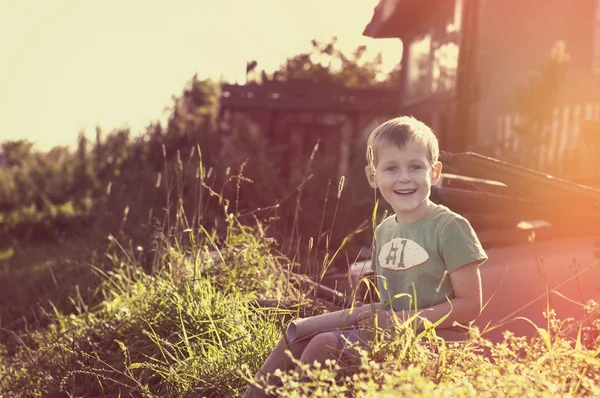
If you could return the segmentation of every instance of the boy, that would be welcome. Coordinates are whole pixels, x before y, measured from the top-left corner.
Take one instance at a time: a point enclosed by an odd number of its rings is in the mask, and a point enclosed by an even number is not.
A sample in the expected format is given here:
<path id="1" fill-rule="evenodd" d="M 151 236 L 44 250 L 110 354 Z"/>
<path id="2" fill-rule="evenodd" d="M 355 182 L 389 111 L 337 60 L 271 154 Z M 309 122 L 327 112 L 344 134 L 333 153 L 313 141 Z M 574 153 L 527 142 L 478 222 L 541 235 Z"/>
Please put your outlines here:
<path id="1" fill-rule="evenodd" d="M 482 304 L 479 267 L 487 258 L 475 233 L 466 219 L 444 207 L 430 202 L 431 187 L 440 179 L 442 164 L 438 161 L 439 151 L 437 139 L 429 127 L 416 119 L 404 116 L 389 120 L 376 128 L 369 137 L 367 151 L 368 164 L 365 169 L 369 185 L 378 190 L 394 212 L 375 229 L 375 248 L 372 258 L 372 268 L 375 273 L 381 302 L 375 305 L 375 315 L 369 306 L 357 306 L 347 322 L 352 325 L 372 325 L 376 315 L 378 327 L 386 328 L 392 325 L 391 307 L 401 320 L 412 316 L 416 304 L 420 317 L 435 322 L 448 315 L 436 330 L 439 336 L 449 339 L 464 338 L 464 333 L 453 324 L 467 324 L 478 317 Z M 329 358 L 337 358 L 346 341 L 355 342 L 360 340 L 359 329 L 320 333 L 309 340 L 287 344 L 283 336 L 259 372 L 263 375 L 271 374 L 277 369 L 289 369 L 293 364 L 284 352 L 288 348 L 294 357 L 305 363 L 322 362 Z M 251 386 L 243 396 L 261 396 L 261 392 Z"/>
<path id="2" fill-rule="evenodd" d="M 488 259 L 475 233 L 467 220 L 443 206 L 430 201 L 431 187 L 440 180 L 442 165 L 438 160 L 439 150 L 437 139 L 429 127 L 416 119 L 404 116 L 387 121 L 374 130 L 368 140 L 366 175 L 371 187 L 378 189 L 385 200 L 393 208 L 393 214 L 377 226 L 375 233 L 375 249 L 372 259 L 372 268 L 375 273 L 381 302 L 388 303 L 403 320 L 412 315 L 416 304 L 419 310 L 419 316 L 434 322 L 450 314 L 437 328 L 441 336 L 453 339 L 460 338 L 462 328 L 453 326 L 455 322 L 464 325 L 477 318 L 482 306 L 480 273 L 478 266 Z M 384 328 L 392 323 L 389 311 L 381 311 L 379 315 L 379 325 Z M 357 315 L 359 323 L 369 323 L 373 315 L 364 312 Z"/>

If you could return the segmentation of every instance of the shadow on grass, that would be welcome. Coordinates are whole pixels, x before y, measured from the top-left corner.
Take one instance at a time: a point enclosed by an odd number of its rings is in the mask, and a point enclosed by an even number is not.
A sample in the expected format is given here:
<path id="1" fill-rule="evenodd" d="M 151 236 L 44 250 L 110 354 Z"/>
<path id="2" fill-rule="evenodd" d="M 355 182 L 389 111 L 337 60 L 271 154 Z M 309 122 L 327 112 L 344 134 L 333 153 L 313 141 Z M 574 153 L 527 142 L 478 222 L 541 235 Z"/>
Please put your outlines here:
<path id="1" fill-rule="evenodd" d="M 91 303 L 95 286 L 99 278 L 91 271 L 90 262 L 98 254 L 98 239 L 79 237 L 60 242 L 27 243 L 14 248 L 12 256 L 0 260 L 0 327 L 16 331 L 34 329 L 45 326 L 49 321 L 47 313 L 54 313 L 53 305 L 59 312 L 67 314 L 80 312 Z"/>

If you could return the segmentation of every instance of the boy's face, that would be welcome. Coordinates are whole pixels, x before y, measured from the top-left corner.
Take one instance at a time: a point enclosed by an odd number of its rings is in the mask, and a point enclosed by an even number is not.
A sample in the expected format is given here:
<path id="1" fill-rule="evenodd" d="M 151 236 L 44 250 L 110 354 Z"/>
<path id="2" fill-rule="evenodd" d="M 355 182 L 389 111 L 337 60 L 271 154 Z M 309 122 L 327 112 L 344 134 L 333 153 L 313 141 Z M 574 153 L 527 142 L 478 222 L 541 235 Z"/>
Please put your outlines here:
<path id="1" fill-rule="evenodd" d="M 392 144 L 385 144 L 380 147 L 377 154 L 377 163 L 374 176 L 368 166 L 365 170 L 371 187 L 379 189 L 383 197 L 392 207 L 397 216 L 398 220 L 415 221 L 427 214 L 430 203 L 429 198 L 431 191 L 431 186 L 436 184 L 440 177 L 442 166 L 439 162 L 435 165 L 430 164 L 428 151 L 425 146 L 413 140 L 409 140 L 403 148 L 399 148 Z"/>

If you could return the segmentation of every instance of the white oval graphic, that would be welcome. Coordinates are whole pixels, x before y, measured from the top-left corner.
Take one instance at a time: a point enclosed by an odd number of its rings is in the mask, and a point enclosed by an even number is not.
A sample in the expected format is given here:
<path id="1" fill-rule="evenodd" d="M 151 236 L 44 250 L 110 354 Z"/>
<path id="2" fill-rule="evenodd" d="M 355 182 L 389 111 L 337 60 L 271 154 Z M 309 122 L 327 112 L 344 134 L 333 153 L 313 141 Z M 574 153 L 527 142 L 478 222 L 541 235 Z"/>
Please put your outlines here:
<path id="1" fill-rule="evenodd" d="M 423 264 L 428 261 L 429 257 L 428 253 L 417 243 L 409 239 L 400 238 L 396 238 L 384 244 L 379 254 L 378 259 L 381 267 L 390 270 L 406 270 Z"/>

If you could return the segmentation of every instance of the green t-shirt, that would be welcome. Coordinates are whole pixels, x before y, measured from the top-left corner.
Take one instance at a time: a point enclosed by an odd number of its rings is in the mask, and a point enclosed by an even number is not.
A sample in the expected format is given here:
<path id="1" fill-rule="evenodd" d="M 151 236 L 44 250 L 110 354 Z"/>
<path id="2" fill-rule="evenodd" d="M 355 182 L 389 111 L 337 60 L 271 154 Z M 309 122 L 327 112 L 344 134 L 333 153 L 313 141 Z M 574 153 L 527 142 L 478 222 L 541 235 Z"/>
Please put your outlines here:
<path id="1" fill-rule="evenodd" d="M 475 262 L 480 264 L 487 260 L 487 256 L 468 220 L 439 204 L 432 212 L 423 218 L 412 223 L 401 224 L 396 221 L 395 215 L 390 216 L 377 226 L 375 233 L 375 249 L 372 261 L 372 269 L 376 273 L 381 302 L 388 302 L 395 296 L 405 294 L 411 295 L 394 298 L 392 304 L 394 311 L 412 309 L 416 306 L 412 300 L 416 299 L 417 308 L 426 308 L 436 305 L 454 297 L 453 290 L 449 274 L 464 265 Z"/>

